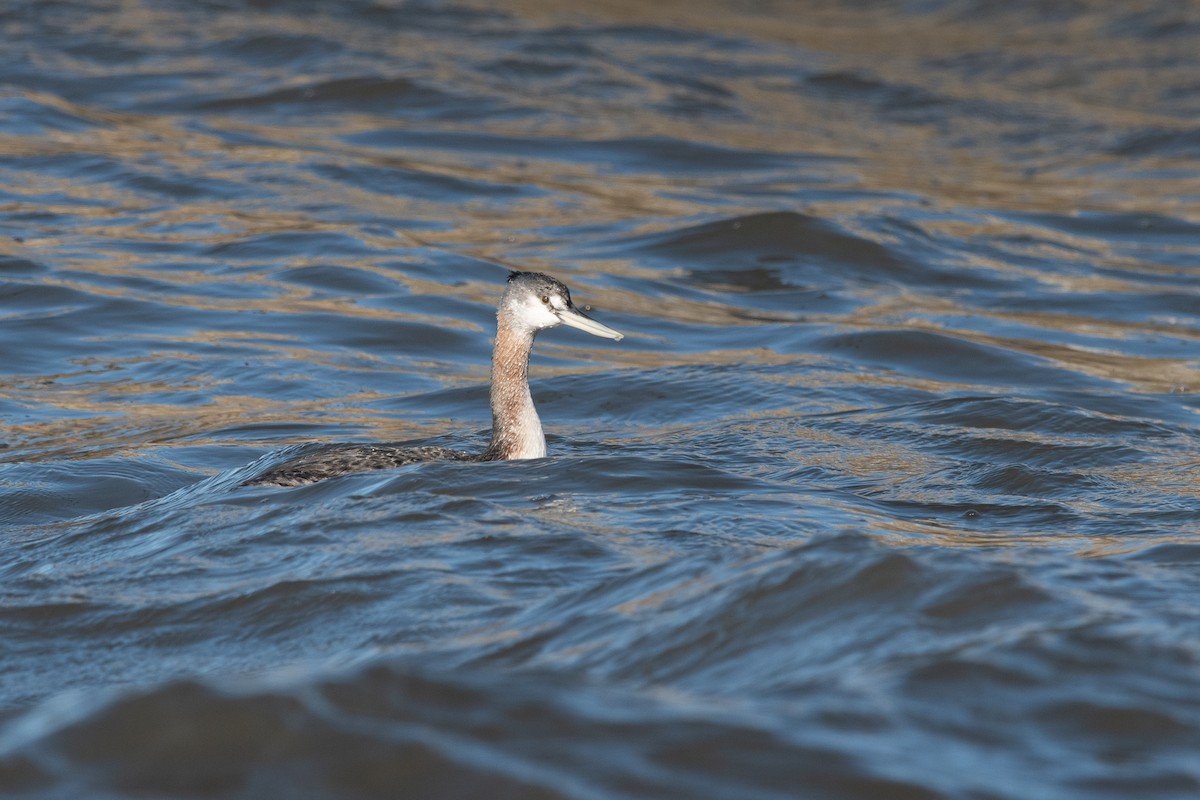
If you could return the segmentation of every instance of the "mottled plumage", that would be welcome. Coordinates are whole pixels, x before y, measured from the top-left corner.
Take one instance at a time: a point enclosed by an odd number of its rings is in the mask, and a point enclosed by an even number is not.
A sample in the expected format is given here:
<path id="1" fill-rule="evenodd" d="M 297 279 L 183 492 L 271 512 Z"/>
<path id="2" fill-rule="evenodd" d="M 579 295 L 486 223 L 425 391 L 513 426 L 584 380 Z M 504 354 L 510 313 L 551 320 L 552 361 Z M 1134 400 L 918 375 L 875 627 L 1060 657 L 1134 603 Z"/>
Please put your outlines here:
<path id="1" fill-rule="evenodd" d="M 298 486 L 345 474 L 399 467 L 412 463 L 435 460 L 486 461 L 537 458 L 546 456 L 546 446 L 541 424 L 528 387 L 528 361 L 537 332 L 564 323 L 596 335 L 619 340 L 623 335 L 585 316 L 573 306 L 567 286 L 545 274 L 512 272 L 497 311 L 497 334 L 493 351 L 491 383 L 492 437 L 489 447 L 482 453 L 475 454 L 443 447 L 348 443 L 319 445 L 246 481 L 242 485 Z"/>

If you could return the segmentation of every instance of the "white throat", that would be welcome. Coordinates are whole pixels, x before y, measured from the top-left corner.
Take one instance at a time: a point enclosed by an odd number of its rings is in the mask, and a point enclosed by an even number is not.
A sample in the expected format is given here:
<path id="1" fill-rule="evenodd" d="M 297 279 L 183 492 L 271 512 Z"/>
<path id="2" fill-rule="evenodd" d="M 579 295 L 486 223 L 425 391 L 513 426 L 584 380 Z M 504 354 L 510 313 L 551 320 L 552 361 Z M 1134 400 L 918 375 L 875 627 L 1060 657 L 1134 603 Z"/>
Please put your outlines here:
<path id="1" fill-rule="evenodd" d="M 540 419 L 530 397 L 519 419 L 510 421 L 512 438 L 511 445 L 507 458 L 512 459 L 523 459 L 544 458 L 547 454 L 547 447 Z"/>
<path id="2" fill-rule="evenodd" d="M 491 400 L 493 422 L 492 441 L 488 451 L 491 458 L 504 460 L 542 458 L 548 453 L 541 423 L 530 393 L 528 382 L 528 361 L 535 334 L 533 330 L 516 326 L 501 313 L 493 354 Z"/>

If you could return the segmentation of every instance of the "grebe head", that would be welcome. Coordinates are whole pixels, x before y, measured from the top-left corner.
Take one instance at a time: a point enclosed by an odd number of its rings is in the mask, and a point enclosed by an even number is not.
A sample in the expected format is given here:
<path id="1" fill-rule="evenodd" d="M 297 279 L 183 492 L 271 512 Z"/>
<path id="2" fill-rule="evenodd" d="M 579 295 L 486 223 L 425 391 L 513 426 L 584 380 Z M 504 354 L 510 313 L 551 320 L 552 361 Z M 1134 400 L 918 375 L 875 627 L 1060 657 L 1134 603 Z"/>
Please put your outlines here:
<path id="1" fill-rule="evenodd" d="M 499 304 L 498 315 L 516 328 L 525 330 L 533 335 L 542 330 L 564 324 L 598 336 L 619 340 L 623 338 L 623 334 L 586 316 L 573 305 L 568 288 L 561 282 L 545 274 L 526 272 L 512 272 L 508 278 L 508 284 Z"/>

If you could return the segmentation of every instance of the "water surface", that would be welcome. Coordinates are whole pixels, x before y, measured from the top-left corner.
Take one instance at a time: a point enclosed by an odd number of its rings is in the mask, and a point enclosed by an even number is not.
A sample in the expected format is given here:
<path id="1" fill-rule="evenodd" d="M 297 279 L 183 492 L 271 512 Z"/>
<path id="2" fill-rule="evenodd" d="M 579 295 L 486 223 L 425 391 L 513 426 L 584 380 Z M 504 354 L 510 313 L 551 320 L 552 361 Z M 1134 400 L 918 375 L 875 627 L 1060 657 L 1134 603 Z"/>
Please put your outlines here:
<path id="1" fill-rule="evenodd" d="M 0 504 L 0 785 L 5 797 L 1036 798 L 1196 797 L 1200 790 L 1200 90 L 1200 21 L 1186 3 L 800 3 L 269 3 L 67 0 L 0 9 Z M 510 268 L 550 271 L 626 339 L 616 343 L 561 328 L 540 336 L 530 371 L 552 456 L 521 463 L 429 463 L 290 489 L 238 489 L 256 459 L 300 442 L 396 440 L 483 448 L 494 305 Z"/>

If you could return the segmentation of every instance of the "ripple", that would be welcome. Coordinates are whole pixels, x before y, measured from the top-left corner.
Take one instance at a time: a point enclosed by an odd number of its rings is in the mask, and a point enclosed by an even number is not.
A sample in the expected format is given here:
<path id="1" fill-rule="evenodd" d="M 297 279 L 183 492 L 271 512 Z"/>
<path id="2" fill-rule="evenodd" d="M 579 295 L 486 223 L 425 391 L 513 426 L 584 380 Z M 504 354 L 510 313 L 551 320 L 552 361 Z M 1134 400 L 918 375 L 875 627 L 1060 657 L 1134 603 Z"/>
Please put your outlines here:
<path id="1" fill-rule="evenodd" d="M 1056 368 L 1051 362 L 1008 349 L 970 341 L 960 337 L 925 331 L 882 330 L 834 334 L 823 338 L 814 343 L 818 349 L 861 364 L 892 369 L 919 376 L 958 382 L 1005 385 L 1012 383 L 1041 386 L 1074 386 L 1090 380 L 1072 371 Z"/>

